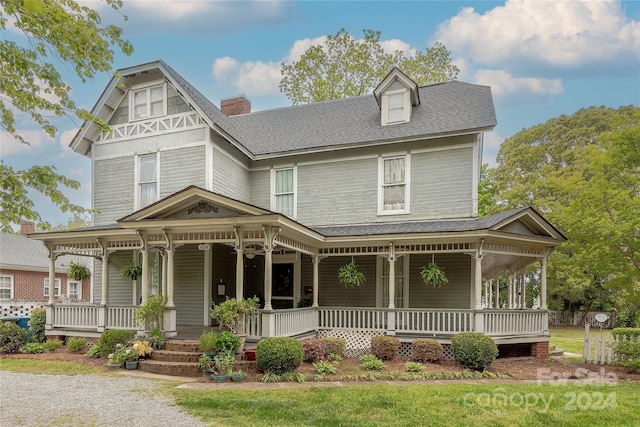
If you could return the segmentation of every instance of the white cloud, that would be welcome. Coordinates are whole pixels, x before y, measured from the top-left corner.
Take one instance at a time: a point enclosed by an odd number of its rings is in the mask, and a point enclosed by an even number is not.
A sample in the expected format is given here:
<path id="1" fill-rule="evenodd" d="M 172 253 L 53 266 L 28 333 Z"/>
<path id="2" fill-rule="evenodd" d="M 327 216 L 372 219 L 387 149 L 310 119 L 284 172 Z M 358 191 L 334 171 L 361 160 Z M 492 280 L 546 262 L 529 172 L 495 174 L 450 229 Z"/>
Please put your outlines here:
<path id="1" fill-rule="evenodd" d="M 3 130 L 0 136 L 0 157 L 4 158 L 11 155 L 20 154 L 39 154 L 37 149 L 42 147 L 47 143 L 51 141 L 51 139 L 43 130 L 20 130 L 16 132 L 18 134 L 28 141 L 29 145 L 23 143 L 17 140 L 7 132 Z"/>
<path id="2" fill-rule="evenodd" d="M 314 45 L 325 45 L 328 36 L 321 36 L 311 39 L 308 38 L 304 39 L 295 41 L 293 45 L 290 49 L 287 56 L 283 62 L 290 64 L 291 63 L 298 61 L 308 48 Z"/>
<path id="3" fill-rule="evenodd" d="M 487 85 L 492 88 L 492 93 L 498 102 L 507 103 L 539 101 L 553 95 L 558 95 L 563 93 L 563 87 L 561 79 L 550 79 L 531 77 L 515 77 L 503 70 L 492 70 L 482 69 L 475 73 L 474 82 L 480 84 Z"/>
<path id="4" fill-rule="evenodd" d="M 640 22 L 625 17 L 620 1 L 535 1 L 509 0 L 503 6 L 497 7 L 481 15 L 475 12 L 473 8 L 463 8 L 458 15 L 439 25 L 435 37 L 446 45 L 451 51 L 476 63 L 494 67 L 502 67 L 512 72 L 537 70 L 545 72 L 579 68 L 586 74 L 585 66 L 602 71 L 631 64 L 629 72 L 637 72 L 640 43 Z"/>
<path id="5" fill-rule="evenodd" d="M 79 130 L 79 128 L 75 128 L 64 131 L 60 134 L 59 141 L 61 147 L 63 148 L 64 152 L 72 151 L 69 145 L 74 136 L 76 135 Z"/>
<path id="6" fill-rule="evenodd" d="M 404 56 L 412 56 L 416 54 L 416 49 L 411 48 L 409 44 L 401 40 L 397 39 L 388 40 L 380 41 L 380 45 L 381 45 L 385 53 L 393 53 L 398 50 L 404 52 Z"/>
<path id="7" fill-rule="evenodd" d="M 494 131 L 489 132 L 484 132 L 483 143 L 483 163 L 488 163 L 492 168 L 497 166 L 496 157 L 499 151 L 501 145 L 504 141 L 506 139 Z"/>

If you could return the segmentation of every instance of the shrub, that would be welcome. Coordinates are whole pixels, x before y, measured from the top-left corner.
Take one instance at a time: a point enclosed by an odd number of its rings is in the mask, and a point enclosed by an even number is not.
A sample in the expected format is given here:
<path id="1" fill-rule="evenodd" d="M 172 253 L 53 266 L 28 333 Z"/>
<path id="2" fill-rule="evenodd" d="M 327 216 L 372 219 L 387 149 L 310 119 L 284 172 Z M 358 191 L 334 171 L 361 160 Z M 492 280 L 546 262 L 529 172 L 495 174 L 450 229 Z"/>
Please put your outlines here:
<path id="1" fill-rule="evenodd" d="M 100 346 L 97 344 L 93 344 L 88 351 L 86 355 L 89 357 L 100 358 L 101 354 Z"/>
<path id="2" fill-rule="evenodd" d="M 400 346 L 400 340 L 397 338 L 389 336 L 376 336 L 371 338 L 371 353 L 377 357 L 382 360 L 392 360 L 398 355 Z"/>
<path id="3" fill-rule="evenodd" d="M 86 348 L 88 343 L 86 338 L 80 337 L 71 337 L 67 342 L 67 350 L 72 353 L 78 353 L 85 349 Z"/>
<path id="4" fill-rule="evenodd" d="M 343 358 L 343 357 L 338 354 L 334 353 L 330 353 L 327 357 L 328 360 L 332 362 L 338 362 L 344 359 Z"/>
<path id="5" fill-rule="evenodd" d="M 382 370 L 386 367 L 383 362 L 373 354 L 368 354 L 361 357 L 360 358 L 361 363 L 361 367 L 366 370 Z"/>
<path id="6" fill-rule="evenodd" d="M 28 342 L 28 332 L 16 324 L 9 322 L 0 322 L 0 351 L 7 353 L 16 353 Z"/>
<path id="7" fill-rule="evenodd" d="M 220 351 L 227 351 L 234 352 L 238 350 L 242 343 L 240 337 L 229 331 L 224 331 L 216 335 L 215 340 L 215 347 Z"/>
<path id="8" fill-rule="evenodd" d="M 135 336 L 134 332 L 126 330 L 107 330 L 101 334 L 100 339 L 98 344 L 101 350 L 101 355 L 105 357 L 114 352 L 116 349 L 117 344 L 127 345 L 129 341 L 133 340 Z"/>
<path id="9" fill-rule="evenodd" d="M 629 372 L 636 372 L 640 371 L 640 328 L 616 328 L 612 330 L 612 334 L 618 341 L 614 346 L 615 356 L 618 364 L 627 368 Z"/>
<path id="10" fill-rule="evenodd" d="M 50 352 L 54 352 L 55 350 L 63 345 L 63 342 L 58 340 L 49 340 L 42 344 L 44 350 Z"/>
<path id="11" fill-rule="evenodd" d="M 31 341 L 38 343 L 42 343 L 46 341 L 45 331 L 46 317 L 46 308 L 39 308 L 41 309 L 36 309 L 31 312 L 31 317 L 29 323 L 29 332 L 31 336 Z"/>
<path id="12" fill-rule="evenodd" d="M 346 341 L 344 338 L 336 337 L 328 337 L 324 338 L 320 338 L 320 339 L 324 345 L 325 349 L 325 357 L 331 354 L 335 354 L 343 358 L 345 357 L 346 351 Z"/>
<path id="13" fill-rule="evenodd" d="M 433 339 L 421 338 L 413 340 L 411 347 L 411 360 L 417 362 L 440 362 L 443 358 L 443 352 L 442 345 L 437 341 Z"/>
<path id="14" fill-rule="evenodd" d="M 495 360 L 498 354 L 498 350 L 494 341 L 488 336 L 481 333 L 469 332 L 463 332 L 453 336 L 451 342 L 451 348 L 454 359 L 466 367 L 475 370 L 484 370 Z"/>
<path id="15" fill-rule="evenodd" d="M 304 354 L 304 361 L 313 363 L 319 361 L 323 359 L 325 355 L 325 347 L 323 342 L 319 339 L 306 339 L 300 341 L 303 346 Z"/>
<path id="16" fill-rule="evenodd" d="M 304 350 L 302 344 L 293 338 L 287 337 L 268 337 L 259 341 L 256 347 L 256 366 L 263 371 L 270 372 L 280 375 L 286 372 L 290 372 L 296 369 L 302 363 L 304 355 Z"/>
<path id="17" fill-rule="evenodd" d="M 154 350 L 158 350 L 163 348 L 164 346 L 164 335 L 160 329 L 158 328 L 154 328 L 149 338 L 149 343 Z"/>
<path id="18" fill-rule="evenodd" d="M 423 368 L 422 364 L 418 362 L 407 361 L 405 364 L 405 368 L 407 372 L 421 372 Z"/>
<path id="19" fill-rule="evenodd" d="M 328 374 L 335 374 L 336 372 L 336 368 L 331 363 L 322 361 L 320 361 L 316 363 L 313 363 L 316 373 L 321 375 Z"/>
<path id="20" fill-rule="evenodd" d="M 25 354 L 33 354 L 42 353 L 44 350 L 41 344 L 37 343 L 27 343 L 22 347 L 21 352 Z"/>
<path id="21" fill-rule="evenodd" d="M 199 349 L 205 353 L 213 353 L 217 352 L 217 331 L 204 331 L 199 338 Z"/>
<path id="22" fill-rule="evenodd" d="M 640 338 L 640 328 L 614 328 L 611 332 L 613 336 L 619 339 L 624 339 L 629 340 L 635 338 Z"/>

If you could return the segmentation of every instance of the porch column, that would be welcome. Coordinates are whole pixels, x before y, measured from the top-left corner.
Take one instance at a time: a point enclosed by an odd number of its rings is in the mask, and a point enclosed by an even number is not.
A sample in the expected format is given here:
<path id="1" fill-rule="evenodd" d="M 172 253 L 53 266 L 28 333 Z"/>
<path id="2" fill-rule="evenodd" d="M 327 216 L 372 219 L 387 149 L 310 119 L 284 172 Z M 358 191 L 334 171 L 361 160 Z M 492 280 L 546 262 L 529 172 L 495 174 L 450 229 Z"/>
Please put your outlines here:
<path id="1" fill-rule="evenodd" d="M 513 289 L 514 283 L 514 276 L 512 272 L 509 272 L 508 279 L 508 293 L 507 308 L 512 310 L 513 306 L 513 302 L 514 298 L 513 297 L 514 293 Z"/>
<path id="2" fill-rule="evenodd" d="M 243 259 L 244 245 L 242 235 L 242 231 L 238 227 L 234 227 L 234 233 L 236 236 L 235 251 L 236 249 L 236 299 L 240 301 L 243 299 L 243 286 L 244 280 L 243 276 L 244 270 L 244 257 Z"/>
<path id="3" fill-rule="evenodd" d="M 148 249 L 145 244 L 141 250 L 142 256 L 142 268 L 141 287 L 141 291 L 142 303 L 146 302 L 148 298 L 149 292 L 149 253 Z"/>
<path id="4" fill-rule="evenodd" d="M 211 326 L 211 312 L 212 290 L 212 285 L 213 277 L 212 266 L 211 245 L 209 244 L 205 244 L 208 249 L 202 250 L 204 258 L 203 260 L 204 270 L 203 297 L 203 326 Z"/>
<path id="5" fill-rule="evenodd" d="M 98 310 L 98 319 L 97 332 L 105 332 L 108 320 L 107 317 L 108 282 L 109 281 L 108 268 L 109 254 L 106 243 L 102 240 L 98 240 L 98 244 L 100 245 L 102 250 L 101 259 L 101 306 Z"/>
<path id="6" fill-rule="evenodd" d="M 51 245 L 46 245 L 49 252 L 49 299 L 46 307 L 46 311 L 45 330 L 52 330 L 54 327 L 54 301 L 55 277 L 55 264 L 56 256 L 54 255 L 53 246 Z"/>
<path id="7" fill-rule="evenodd" d="M 395 320 L 395 264 L 396 260 L 395 249 L 393 242 L 391 242 L 389 246 L 389 255 L 388 260 L 389 264 L 388 293 L 389 302 L 388 306 L 389 310 L 387 313 L 387 328 L 386 335 L 396 335 Z"/>
<path id="8" fill-rule="evenodd" d="M 172 244 L 166 249 L 167 257 L 167 291 L 166 295 L 167 299 L 167 307 L 175 307 L 174 300 L 174 249 Z"/>
<path id="9" fill-rule="evenodd" d="M 499 276 L 497 273 L 494 277 L 495 284 L 494 282 L 495 288 L 494 292 L 495 298 L 494 296 L 495 307 L 496 309 L 500 308 L 499 301 Z"/>
<path id="10" fill-rule="evenodd" d="M 522 270 L 521 273 L 521 303 L 520 308 L 525 310 L 526 306 L 526 276 L 524 270 Z"/>
<path id="11" fill-rule="evenodd" d="M 548 255 L 544 254 L 546 255 L 540 259 L 541 267 L 541 276 L 540 297 L 540 309 L 545 310 L 547 309 L 547 259 Z"/>
<path id="12" fill-rule="evenodd" d="M 474 288 L 475 294 L 475 309 L 476 311 L 474 316 L 475 320 L 475 325 L 474 332 L 484 333 L 484 314 L 482 311 L 482 303 L 481 299 L 482 287 L 482 270 L 483 248 L 484 241 L 482 240 L 474 256 L 475 264 L 475 284 Z"/>
<path id="13" fill-rule="evenodd" d="M 312 291 L 313 299 L 312 307 L 319 307 L 318 298 L 319 276 L 319 269 L 320 257 L 317 255 L 312 256 L 313 268 L 313 287 Z"/>
<path id="14" fill-rule="evenodd" d="M 161 283 L 162 281 L 161 291 L 162 295 L 166 297 L 167 291 L 167 257 L 166 250 L 163 249 L 161 252 L 162 262 L 162 270 Z"/>
<path id="15" fill-rule="evenodd" d="M 272 299 L 272 254 L 274 246 L 274 241 L 280 230 L 279 227 L 263 226 L 264 238 L 265 264 L 264 291 L 265 302 L 264 309 L 267 310 L 272 310 L 271 297 Z"/>

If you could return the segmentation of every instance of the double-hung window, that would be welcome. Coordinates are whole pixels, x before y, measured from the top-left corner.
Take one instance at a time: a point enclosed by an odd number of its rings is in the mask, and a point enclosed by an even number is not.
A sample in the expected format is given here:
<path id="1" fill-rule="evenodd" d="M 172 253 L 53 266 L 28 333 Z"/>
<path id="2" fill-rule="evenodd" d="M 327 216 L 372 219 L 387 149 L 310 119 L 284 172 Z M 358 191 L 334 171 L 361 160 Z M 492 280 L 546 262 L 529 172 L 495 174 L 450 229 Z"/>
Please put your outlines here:
<path id="1" fill-rule="evenodd" d="M 68 289 L 67 291 L 67 295 L 69 299 L 78 300 L 82 298 L 81 296 L 82 292 L 82 282 L 78 281 L 68 281 L 67 284 Z"/>
<path id="2" fill-rule="evenodd" d="M 271 174 L 271 192 L 272 196 L 271 205 L 272 210 L 283 214 L 291 218 L 295 218 L 297 213 L 296 210 L 296 188 L 297 168 L 295 167 L 272 169 Z"/>
<path id="3" fill-rule="evenodd" d="M 130 96 L 130 120 L 139 120 L 164 115 L 166 114 L 166 85 L 163 84 L 132 90 Z"/>
<path id="4" fill-rule="evenodd" d="M 138 208 L 143 208 L 158 200 L 158 155 L 154 153 L 138 156 Z"/>
<path id="5" fill-rule="evenodd" d="M 379 214 L 400 214 L 409 213 L 409 197 L 410 155 L 406 155 L 389 157 L 380 157 L 379 164 L 379 181 L 380 185 L 379 192 Z"/>
<path id="6" fill-rule="evenodd" d="M 0 278 L 0 299 L 13 299 L 13 276 L 9 275 L 2 275 Z"/>
<path id="7" fill-rule="evenodd" d="M 55 278 L 54 285 L 54 296 L 60 296 L 61 279 L 59 278 Z M 44 296 L 49 296 L 49 278 L 47 277 L 48 278 L 44 278 Z"/>

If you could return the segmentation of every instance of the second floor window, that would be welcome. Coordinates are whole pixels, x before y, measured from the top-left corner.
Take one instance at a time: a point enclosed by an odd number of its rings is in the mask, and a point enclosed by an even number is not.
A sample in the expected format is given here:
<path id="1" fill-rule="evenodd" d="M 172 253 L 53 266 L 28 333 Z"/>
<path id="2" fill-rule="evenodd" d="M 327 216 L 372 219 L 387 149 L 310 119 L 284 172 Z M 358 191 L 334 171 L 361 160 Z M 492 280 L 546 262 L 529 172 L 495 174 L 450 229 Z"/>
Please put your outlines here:
<path id="1" fill-rule="evenodd" d="M 379 214 L 394 214 L 409 213 L 409 155 L 404 156 L 381 158 L 379 176 L 380 183 L 379 196 Z"/>
<path id="2" fill-rule="evenodd" d="M 139 163 L 138 168 L 139 203 L 138 208 L 143 208 L 158 200 L 158 169 L 157 154 L 151 154 L 138 156 Z"/>
<path id="3" fill-rule="evenodd" d="M 272 170 L 272 210 L 283 214 L 294 219 L 296 216 L 296 202 L 295 198 L 296 178 L 296 173 L 295 166 L 291 168 L 277 169 Z"/>
<path id="4" fill-rule="evenodd" d="M 137 120 L 166 114 L 165 91 L 166 93 L 165 84 L 133 90 L 131 91 L 130 106 L 131 111 L 130 118 L 132 120 Z"/>

